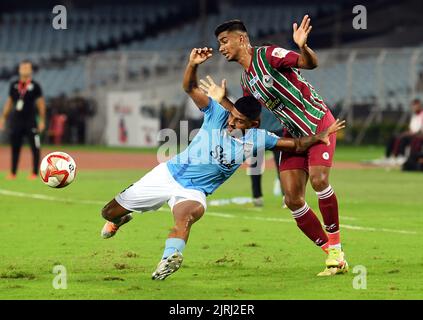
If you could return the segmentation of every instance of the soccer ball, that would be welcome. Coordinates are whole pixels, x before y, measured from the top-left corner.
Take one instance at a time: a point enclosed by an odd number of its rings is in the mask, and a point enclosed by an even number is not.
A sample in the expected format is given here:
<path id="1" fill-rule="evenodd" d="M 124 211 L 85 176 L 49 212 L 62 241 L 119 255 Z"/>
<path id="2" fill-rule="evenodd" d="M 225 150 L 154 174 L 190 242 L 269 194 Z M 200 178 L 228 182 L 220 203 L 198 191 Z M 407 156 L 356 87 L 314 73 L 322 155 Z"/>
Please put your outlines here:
<path id="1" fill-rule="evenodd" d="M 62 152 L 52 152 L 45 156 L 42 160 L 40 166 L 40 175 L 43 182 L 47 185 L 53 188 L 62 188 L 70 184 L 74 180 L 76 173 L 76 164 L 72 157 L 66 153 Z"/>

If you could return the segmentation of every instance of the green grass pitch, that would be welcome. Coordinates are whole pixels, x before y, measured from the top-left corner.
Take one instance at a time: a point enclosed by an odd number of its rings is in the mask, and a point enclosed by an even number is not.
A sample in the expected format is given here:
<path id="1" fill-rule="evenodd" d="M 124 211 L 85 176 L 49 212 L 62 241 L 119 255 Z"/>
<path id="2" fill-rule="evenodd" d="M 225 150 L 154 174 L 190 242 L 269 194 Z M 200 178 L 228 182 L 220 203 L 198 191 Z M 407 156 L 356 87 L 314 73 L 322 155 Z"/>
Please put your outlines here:
<path id="1" fill-rule="evenodd" d="M 122 228 L 114 238 L 106 240 L 100 238 L 100 231 L 104 223 L 100 215 L 102 205 L 144 173 L 140 170 L 79 171 L 76 181 L 65 189 L 50 189 L 39 181 L 27 181 L 24 176 L 13 182 L 4 180 L 5 172 L 0 173 L 0 299 L 423 299 L 423 195 L 423 175 L 383 169 L 337 169 L 332 172 L 331 183 L 337 193 L 341 214 L 341 237 L 350 267 L 350 274 L 320 279 L 316 274 L 324 268 L 324 254 L 307 239 L 297 228 L 288 210 L 280 209 L 281 199 L 272 195 L 274 168 L 269 168 L 263 178 L 265 205 L 262 209 L 253 208 L 251 204 L 239 205 L 233 204 L 216 207 L 210 206 L 204 217 L 193 226 L 190 238 L 184 253 L 185 260 L 180 270 L 164 281 L 152 281 L 150 277 L 161 256 L 165 240 L 174 220 L 166 206 L 162 211 L 140 215 Z M 250 181 L 244 170 L 240 170 L 209 199 L 217 199 L 250 196 Z M 381 149 L 352 148 L 338 147 L 337 161 L 368 159 L 383 153 Z M 67 272 L 67 289 L 53 289 L 54 265 L 63 265 Z M 366 289 L 355 289 L 353 285 L 362 273 L 353 273 L 353 268 L 366 268 Z M 308 185 L 307 201 L 320 217 L 316 196 Z"/>

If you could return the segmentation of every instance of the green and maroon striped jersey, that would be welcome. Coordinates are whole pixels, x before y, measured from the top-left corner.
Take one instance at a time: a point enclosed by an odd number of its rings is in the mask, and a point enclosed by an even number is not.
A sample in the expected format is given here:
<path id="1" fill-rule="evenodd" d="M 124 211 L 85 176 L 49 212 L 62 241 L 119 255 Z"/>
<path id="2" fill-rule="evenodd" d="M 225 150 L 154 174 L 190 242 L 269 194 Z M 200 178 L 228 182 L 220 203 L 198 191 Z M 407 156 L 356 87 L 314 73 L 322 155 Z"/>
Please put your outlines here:
<path id="1" fill-rule="evenodd" d="M 252 95 L 262 103 L 262 105 L 269 109 L 294 137 L 308 136 L 316 133 L 317 125 L 328 109 L 322 98 L 316 91 L 303 77 L 296 67 L 299 54 L 274 46 L 263 46 L 261 47 L 254 47 L 252 60 L 248 70 L 244 70 L 241 76 L 241 86 L 245 95 Z"/>

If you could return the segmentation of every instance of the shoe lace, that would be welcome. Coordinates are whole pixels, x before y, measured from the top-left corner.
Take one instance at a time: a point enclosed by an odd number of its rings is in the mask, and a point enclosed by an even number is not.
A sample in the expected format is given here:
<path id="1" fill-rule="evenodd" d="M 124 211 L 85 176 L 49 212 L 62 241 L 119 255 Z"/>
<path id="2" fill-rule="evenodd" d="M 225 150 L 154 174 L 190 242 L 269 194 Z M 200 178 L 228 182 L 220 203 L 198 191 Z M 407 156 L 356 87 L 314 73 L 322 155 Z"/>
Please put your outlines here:
<path id="1" fill-rule="evenodd" d="M 339 250 L 335 248 L 330 248 L 328 251 L 328 259 L 335 259 L 339 258 Z"/>

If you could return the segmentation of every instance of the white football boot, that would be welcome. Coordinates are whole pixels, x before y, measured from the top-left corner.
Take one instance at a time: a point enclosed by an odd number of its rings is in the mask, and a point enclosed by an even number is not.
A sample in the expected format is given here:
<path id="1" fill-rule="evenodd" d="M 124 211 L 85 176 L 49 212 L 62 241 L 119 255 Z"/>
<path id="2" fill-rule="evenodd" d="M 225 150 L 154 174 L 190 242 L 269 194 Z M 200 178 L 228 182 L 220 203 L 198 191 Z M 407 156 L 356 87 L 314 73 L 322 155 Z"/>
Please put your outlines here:
<path id="1" fill-rule="evenodd" d="M 161 260 L 157 266 L 156 270 L 153 272 L 152 277 L 153 280 L 163 280 L 170 275 L 175 272 L 179 269 L 183 261 L 183 258 L 182 253 L 178 252 L 180 251 L 175 251 L 173 254 L 166 258 Z"/>

